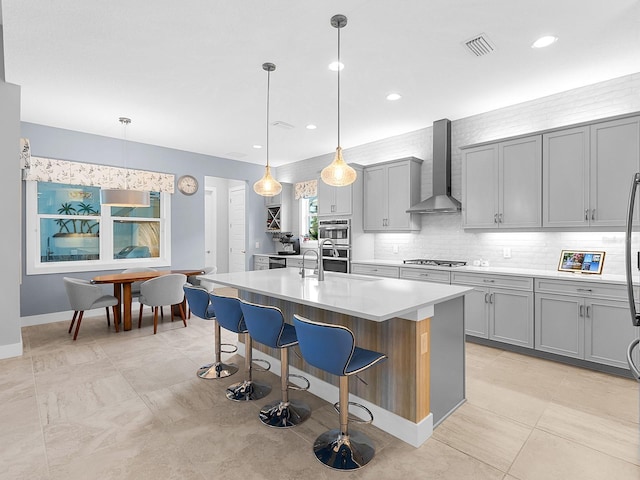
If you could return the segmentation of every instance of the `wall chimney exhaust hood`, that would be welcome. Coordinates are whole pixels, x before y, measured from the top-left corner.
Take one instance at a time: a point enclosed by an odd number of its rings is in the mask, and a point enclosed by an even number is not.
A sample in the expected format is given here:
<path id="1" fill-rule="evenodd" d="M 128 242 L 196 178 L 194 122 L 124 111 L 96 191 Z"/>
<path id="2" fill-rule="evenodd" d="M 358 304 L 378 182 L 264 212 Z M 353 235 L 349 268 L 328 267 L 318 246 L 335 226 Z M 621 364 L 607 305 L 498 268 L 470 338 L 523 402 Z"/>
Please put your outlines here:
<path id="1" fill-rule="evenodd" d="M 447 118 L 433 122 L 433 158 L 432 162 L 433 170 L 433 195 L 408 209 L 407 213 L 418 213 L 422 214 L 433 213 L 457 213 L 461 211 L 461 203 L 456 199 L 451 196 L 451 122 Z"/>

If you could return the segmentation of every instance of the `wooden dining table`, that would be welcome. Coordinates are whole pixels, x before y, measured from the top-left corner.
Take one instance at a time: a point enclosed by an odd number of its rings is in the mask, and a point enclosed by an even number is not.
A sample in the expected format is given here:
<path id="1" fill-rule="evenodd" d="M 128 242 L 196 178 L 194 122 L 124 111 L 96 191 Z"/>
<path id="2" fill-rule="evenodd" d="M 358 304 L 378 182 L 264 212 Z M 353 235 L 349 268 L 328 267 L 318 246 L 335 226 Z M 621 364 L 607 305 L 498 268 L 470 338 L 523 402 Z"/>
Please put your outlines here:
<path id="1" fill-rule="evenodd" d="M 123 273 L 116 273 L 96 276 L 91 281 L 95 284 L 113 284 L 114 288 L 114 295 L 118 300 L 118 304 L 115 312 L 116 314 L 115 322 L 119 322 L 122 319 L 123 330 L 131 330 L 132 326 L 132 294 L 131 287 L 134 281 L 144 281 L 164 275 L 178 273 L 188 276 L 204 274 L 204 270 L 159 270 L 157 271 L 150 271 Z"/>

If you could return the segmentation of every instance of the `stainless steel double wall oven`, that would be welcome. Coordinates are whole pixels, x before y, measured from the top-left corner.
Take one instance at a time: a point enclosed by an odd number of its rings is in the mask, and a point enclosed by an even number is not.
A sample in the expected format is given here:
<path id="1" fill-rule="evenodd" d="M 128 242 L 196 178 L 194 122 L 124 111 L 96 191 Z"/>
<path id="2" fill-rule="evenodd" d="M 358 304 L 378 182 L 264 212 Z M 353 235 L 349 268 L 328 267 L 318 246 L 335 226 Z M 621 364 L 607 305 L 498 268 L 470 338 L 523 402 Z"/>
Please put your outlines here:
<path id="1" fill-rule="evenodd" d="M 335 246 L 335 250 L 328 245 L 322 248 L 322 257 L 323 267 L 325 271 L 332 271 L 346 273 L 350 273 L 351 253 L 351 219 L 321 219 L 318 223 L 318 239 L 319 243 L 326 239 L 330 239 Z"/>

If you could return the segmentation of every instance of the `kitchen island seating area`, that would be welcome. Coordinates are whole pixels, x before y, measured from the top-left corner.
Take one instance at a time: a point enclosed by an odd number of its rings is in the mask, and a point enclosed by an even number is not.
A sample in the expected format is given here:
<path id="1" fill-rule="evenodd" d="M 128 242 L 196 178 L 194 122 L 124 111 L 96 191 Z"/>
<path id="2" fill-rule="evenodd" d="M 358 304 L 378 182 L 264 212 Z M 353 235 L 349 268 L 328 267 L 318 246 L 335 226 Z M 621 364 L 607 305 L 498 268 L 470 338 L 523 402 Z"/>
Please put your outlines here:
<path id="1" fill-rule="evenodd" d="M 234 374 L 238 371 L 238 366 L 230 362 L 229 364 L 222 362 L 221 357 L 222 352 L 221 331 L 221 327 L 218 321 L 217 321 L 209 293 L 204 287 L 192 285 L 188 282 L 183 288 L 189 311 L 193 313 L 196 317 L 213 322 L 214 344 L 215 359 L 213 363 L 209 363 L 200 367 L 197 372 L 198 377 L 205 379 L 214 379 L 225 378 Z M 236 353 L 237 347 L 231 344 L 223 344 L 232 348 L 224 351 L 224 353 Z"/>
<path id="2" fill-rule="evenodd" d="M 259 413 L 259 417 L 263 424 L 271 427 L 282 428 L 294 427 L 306 421 L 311 415 L 311 408 L 305 403 L 289 398 L 289 390 L 308 390 L 310 385 L 308 380 L 300 375 L 293 375 L 306 381 L 306 387 L 300 387 L 289 383 L 289 349 L 299 344 L 294 326 L 286 322 L 281 311 L 276 307 L 255 304 L 241 300 L 241 307 L 249 334 L 255 341 L 272 348 L 279 350 L 281 369 L 280 379 L 281 389 L 281 398 L 263 407 Z"/>
<path id="3" fill-rule="evenodd" d="M 234 401 L 250 401 L 260 399 L 268 395 L 271 391 L 271 386 L 259 381 L 253 380 L 253 376 L 252 341 L 247 329 L 242 311 L 240 299 L 211 293 L 210 296 L 216 315 L 217 322 L 224 328 L 229 331 L 244 336 L 244 340 L 246 349 L 244 364 L 245 368 L 245 378 L 240 382 L 231 385 L 227 388 L 226 393 L 227 398 Z"/>
<path id="4" fill-rule="evenodd" d="M 327 431 L 318 436 L 314 443 L 313 450 L 317 459 L 328 467 L 339 470 L 354 470 L 362 467 L 371 461 L 376 453 L 372 440 L 361 432 L 349 429 L 349 404 L 355 405 L 367 411 L 370 417 L 369 423 L 373 422 L 373 416 L 367 408 L 360 404 L 349 402 L 349 377 L 365 370 L 386 359 L 385 354 L 357 347 L 353 332 L 344 326 L 315 322 L 295 314 L 294 323 L 298 336 L 300 347 L 304 360 L 313 366 L 339 377 L 339 402 L 334 405 L 339 414 L 340 428 Z"/>

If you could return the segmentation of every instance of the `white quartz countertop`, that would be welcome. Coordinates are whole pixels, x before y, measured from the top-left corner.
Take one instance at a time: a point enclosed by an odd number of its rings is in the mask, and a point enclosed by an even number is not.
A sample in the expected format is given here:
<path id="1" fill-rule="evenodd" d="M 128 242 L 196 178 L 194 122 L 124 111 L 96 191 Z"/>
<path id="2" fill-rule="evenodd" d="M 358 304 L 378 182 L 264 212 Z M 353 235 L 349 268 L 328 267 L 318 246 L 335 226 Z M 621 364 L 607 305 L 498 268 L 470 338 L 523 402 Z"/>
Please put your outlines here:
<path id="1" fill-rule="evenodd" d="M 427 265 L 404 264 L 402 260 L 355 260 L 351 263 L 353 264 L 393 266 L 420 269 L 443 270 L 453 272 L 459 272 L 485 274 L 520 276 L 539 278 L 556 279 L 571 281 L 603 282 L 623 285 L 627 283 L 624 275 L 603 274 L 599 275 L 563 272 L 549 270 L 499 267 L 478 267 L 474 266 L 448 267 L 431 266 Z"/>
<path id="2" fill-rule="evenodd" d="M 433 315 L 433 305 L 461 296 L 473 288 L 435 283 L 330 272 L 325 272 L 325 280 L 321 282 L 315 277 L 301 278 L 297 269 L 284 268 L 267 270 L 205 275 L 197 276 L 202 280 L 305 305 L 376 321 L 383 321 L 396 317 L 418 320 Z"/>

